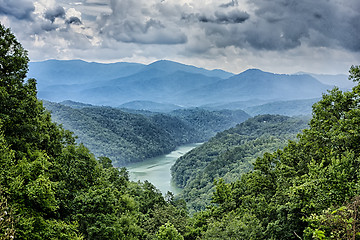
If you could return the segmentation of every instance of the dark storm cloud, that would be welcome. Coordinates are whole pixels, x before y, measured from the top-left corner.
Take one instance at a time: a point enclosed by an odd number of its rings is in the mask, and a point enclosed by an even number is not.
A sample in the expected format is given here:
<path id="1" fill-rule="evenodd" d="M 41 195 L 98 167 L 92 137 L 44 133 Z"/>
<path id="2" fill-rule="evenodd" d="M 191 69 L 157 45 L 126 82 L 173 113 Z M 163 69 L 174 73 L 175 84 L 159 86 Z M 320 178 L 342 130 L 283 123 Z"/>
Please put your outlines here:
<path id="1" fill-rule="evenodd" d="M 44 18 L 49 20 L 53 23 L 54 22 L 56 18 L 65 18 L 65 11 L 63 7 L 59 6 L 58 7 L 51 9 L 49 9 L 45 12 L 44 17 Z"/>
<path id="2" fill-rule="evenodd" d="M 245 21 L 250 17 L 248 13 L 242 11 L 236 10 L 232 10 L 234 11 L 226 12 L 216 11 L 213 16 L 208 17 L 208 16 L 203 15 L 199 15 L 198 17 L 198 21 L 207 23 L 207 22 L 211 23 L 224 24 L 232 24 L 241 23 Z"/>
<path id="3" fill-rule="evenodd" d="M 239 5 L 237 0 L 233 0 L 230 2 L 225 4 L 221 4 L 220 7 L 225 8 L 237 6 Z"/>
<path id="4" fill-rule="evenodd" d="M 163 17 L 159 12 L 155 5 L 151 5 L 146 7 L 146 3 L 141 1 L 135 2 L 132 0 L 111 0 L 110 5 L 112 13 L 108 15 L 103 15 L 98 22 L 99 27 L 102 34 L 118 41 L 130 43 L 151 44 L 182 44 L 187 42 L 187 38 L 186 36 L 177 25 Z M 162 19 L 166 20 L 163 23 Z"/>
<path id="5" fill-rule="evenodd" d="M 132 43 L 151 44 L 181 44 L 187 42 L 187 37 L 183 34 L 179 32 L 173 32 L 168 29 L 159 21 L 153 20 L 155 19 L 151 19 L 143 23 L 137 21 L 125 20 L 117 23 L 113 25 L 106 25 L 103 31 L 105 31 L 107 35 L 116 40 L 122 42 Z"/>
<path id="6" fill-rule="evenodd" d="M 46 32 L 54 31 L 54 30 L 58 29 L 59 26 L 56 24 L 54 24 L 49 22 L 45 22 L 41 24 L 41 30 L 45 31 Z M 34 32 L 32 32 L 38 34 L 42 32 L 38 30 L 40 29 L 34 29 Z"/>
<path id="7" fill-rule="evenodd" d="M 35 8 L 33 2 L 29 0 L 15 0 L 17 1 L 11 0 L 0 0 L 0 15 L 7 15 L 12 16 L 20 20 L 32 20 L 32 13 L 34 12 Z"/>
<path id="8" fill-rule="evenodd" d="M 210 15 L 207 13 L 194 13 L 188 14 L 184 13 L 181 17 L 181 20 L 184 20 L 190 23 L 192 22 L 194 23 L 199 22 L 204 23 L 225 24 L 233 24 L 242 23 L 249 19 L 250 15 L 246 12 L 235 9 L 229 12 L 219 11 L 215 11 L 214 15 Z"/>
<path id="9" fill-rule="evenodd" d="M 75 16 L 71 17 L 68 19 L 66 21 L 67 24 L 71 24 L 80 25 L 82 24 L 81 20 L 77 17 L 73 17 Z"/>
<path id="10" fill-rule="evenodd" d="M 203 25 L 206 34 L 210 41 L 214 42 L 217 47 L 235 46 L 241 48 L 251 47 L 255 49 L 268 50 L 286 50 L 295 48 L 305 44 L 309 46 L 322 47 L 342 47 L 351 51 L 360 51 L 360 17 L 359 13 L 360 5 L 359 1 L 351 0 L 342 2 L 333 0 L 304 0 L 300 1 L 294 0 L 254 0 L 248 1 L 256 10 L 246 17 L 247 12 L 241 19 L 240 14 L 238 20 L 231 21 L 236 14 L 230 15 L 224 15 L 216 14 L 212 17 L 201 16 L 200 22 L 229 23 L 245 22 L 240 25 L 225 25 L 222 27 L 211 25 Z"/>
<path id="11" fill-rule="evenodd" d="M 286 39 L 287 42 L 298 43 L 293 46 L 297 46 L 303 41 L 309 41 L 310 44 L 316 46 L 326 46 L 339 45 L 350 50 L 360 51 L 360 39 L 359 35 L 360 29 L 356 19 L 359 19 L 359 11 L 353 9 L 355 1 L 345 1 L 342 3 L 335 1 L 323 0 L 311 1 L 313 0 L 293 1 L 274 0 L 274 1 L 255 0 L 257 7 L 256 16 L 259 18 L 260 26 L 264 28 L 268 27 L 275 30 L 275 32 L 279 32 L 281 37 Z M 287 47 L 291 48 L 291 44 Z"/>

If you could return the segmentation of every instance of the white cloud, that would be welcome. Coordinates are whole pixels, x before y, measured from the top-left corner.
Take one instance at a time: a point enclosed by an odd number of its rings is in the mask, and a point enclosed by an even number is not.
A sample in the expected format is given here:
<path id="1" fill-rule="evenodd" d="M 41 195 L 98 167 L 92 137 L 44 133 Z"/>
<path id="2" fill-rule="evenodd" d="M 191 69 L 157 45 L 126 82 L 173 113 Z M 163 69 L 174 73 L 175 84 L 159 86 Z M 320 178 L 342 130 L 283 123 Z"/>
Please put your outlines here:
<path id="1" fill-rule="evenodd" d="M 79 18 L 80 20 L 82 19 L 82 15 L 81 12 L 78 11 L 74 8 L 69 8 L 68 10 L 67 8 L 66 14 L 66 18 L 75 17 Z"/>
<path id="2" fill-rule="evenodd" d="M 360 44 L 359 14 L 356 7 L 360 7 L 359 1 L 322 0 L 314 1 L 308 0 L 292 2 L 286 6 L 279 0 L 270 1 L 260 0 L 225 0 L 221 1 L 209 0 L 134 0 L 19 0 L 24 4 L 14 8 L 14 2 L 9 0 L 0 0 L 0 21 L 12 29 L 29 53 L 32 60 L 42 60 L 48 58 L 57 58 L 61 59 L 78 58 L 95 61 L 136 61 L 147 62 L 159 59 L 169 59 L 208 68 L 223 68 L 237 73 L 249 67 L 256 67 L 271 71 L 281 72 L 312 71 L 342 72 L 347 71 L 349 63 L 358 64 L 359 60 Z"/>

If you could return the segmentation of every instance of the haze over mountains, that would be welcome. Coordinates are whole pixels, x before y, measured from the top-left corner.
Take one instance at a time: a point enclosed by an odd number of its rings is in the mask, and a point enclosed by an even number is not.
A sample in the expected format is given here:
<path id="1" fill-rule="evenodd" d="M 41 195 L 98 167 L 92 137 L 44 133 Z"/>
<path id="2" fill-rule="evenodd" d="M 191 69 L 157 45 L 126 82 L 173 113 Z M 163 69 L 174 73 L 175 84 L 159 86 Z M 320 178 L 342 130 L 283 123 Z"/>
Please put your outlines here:
<path id="1" fill-rule="evenodd" d="M 28 76 L 37 79 L 38 85 L 38 98 L 56 102 L 70 100 L 98 105 L 106 105 L 115 107 L 131 105 L 140 108 L 148 109 L 157 104 L 162 104 L 171 110 L 183 107 L 207 106 L 212 107 L 226 105 L 231 108 L 232 103 L 236 104 L 243 103 L 242 109 L 254 106 L 254 101 L 263 104 L 276 101 L 282 101 L 319 98 L 328 89 L 333 87 L 321 82 L 313 76 L 306 74 L 299 74 L 293 75 L 268 73 L 257 69 L 249 69 L 237 75 L 220 70 L 208 70 L 165 60 L 158 61 L 148 65 L 133 63 L 115 63 L 107 64 L 86 62 L 78 60 L 65 61 L 55 60 L 40 62 L 31 62 Z M 158 105 L 155 109 L 160 109 L 163 107 Z"/>

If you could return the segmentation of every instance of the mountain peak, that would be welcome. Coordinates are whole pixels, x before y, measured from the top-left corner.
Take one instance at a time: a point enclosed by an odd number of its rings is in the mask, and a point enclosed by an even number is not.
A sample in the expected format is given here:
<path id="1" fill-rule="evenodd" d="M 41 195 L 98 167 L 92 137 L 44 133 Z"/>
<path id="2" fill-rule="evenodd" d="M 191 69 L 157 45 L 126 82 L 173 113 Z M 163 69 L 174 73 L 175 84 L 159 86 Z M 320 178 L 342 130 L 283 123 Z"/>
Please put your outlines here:
<path id="1" fill-rule="evenodd" d="M 148 65 L 148 67 L 155 68 L 160 68 L 163 70 L 169 71 L 173 71 L 173 69 L 193 69 L 200 69 L 198 68 L 190 65 L 186 65 L 181 63 L 168 60 L 158 60 Z"/>
<path id="2" fill-rule="evenodd" d="M 251 73 L 258 72 L 265 72 L 261 70 L 256 68 L 250 68 L 252 69 L 248 69 L 241 73 L 246 73 L 247 72 Z"/>
<path id="3" fill-rule="evenodd" d="M 251 68 L 253 69 L 248 69 L 244 71 L 237 75 L 253 75 L 264 74 L 268 74 L 275 75 L 275 74 L 270 72 L 266 72 L 262 70 L 255 68 Z"/>
<path id="4" fill-rule="evenodd" d="M 229 78 L 229 77 L 233 76 L 233 74 L 222 70 L 217 69 L 215 70 L 207 70 L 207 69 L 181 63 L 168 60 L 159 60 L 147 65 L 147 68 L 154 68 L 159 69 L 169 74 L 170 73 L 179 72 L 186 72 L 196 74 L 201 74 L 210 77 L 217 77 L 223 79 Z"/>

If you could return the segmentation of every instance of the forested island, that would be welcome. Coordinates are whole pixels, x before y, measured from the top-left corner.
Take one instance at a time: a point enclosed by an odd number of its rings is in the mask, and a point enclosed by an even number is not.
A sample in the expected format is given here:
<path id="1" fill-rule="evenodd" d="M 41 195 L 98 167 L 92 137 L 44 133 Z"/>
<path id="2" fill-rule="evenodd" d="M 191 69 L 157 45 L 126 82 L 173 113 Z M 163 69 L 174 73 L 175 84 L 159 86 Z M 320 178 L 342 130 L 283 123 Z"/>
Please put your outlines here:
<path id="1" fill-rule="evenodd" d="M 185 201 L 168 193 L 164 196 L 149 182 L 131 182 L 125 168 L 114 168 L 109 157 L 96 157 L 82 144 L 76 143 L 74 134 L 52 121 L 51 115 L 37 98 L 36 79 L 26 79 L 29 59 L 26 52 L 10 31 L 0 24 L 0 238 L 5 239 L 201 239 L 357 239 L 360 231 L 358 211 L 360 206 L 359 196 L 360 190 L 360 108 L 360 66 L 351 66 L 349 78 L 357 84 L 351 91 L 343 92 L 335 87 L 314 104 L 309 126 L 306 119 L 269 115 L 259 116 L 248 120 L 228 130 L 219 133 L 201 147 L 193 150 L 183 157 L 173 168 L 175 181 L 185 189 L 184 196 L 194 210 L 191 215 Z M 206 206 L 191 201 L 205 193 Z M 296 138 L 295 134 L 304 128 Z M 98 110 L 90 108 L 90 112 Z M 90 117 L 79 111 L 83 116 Z"/>

